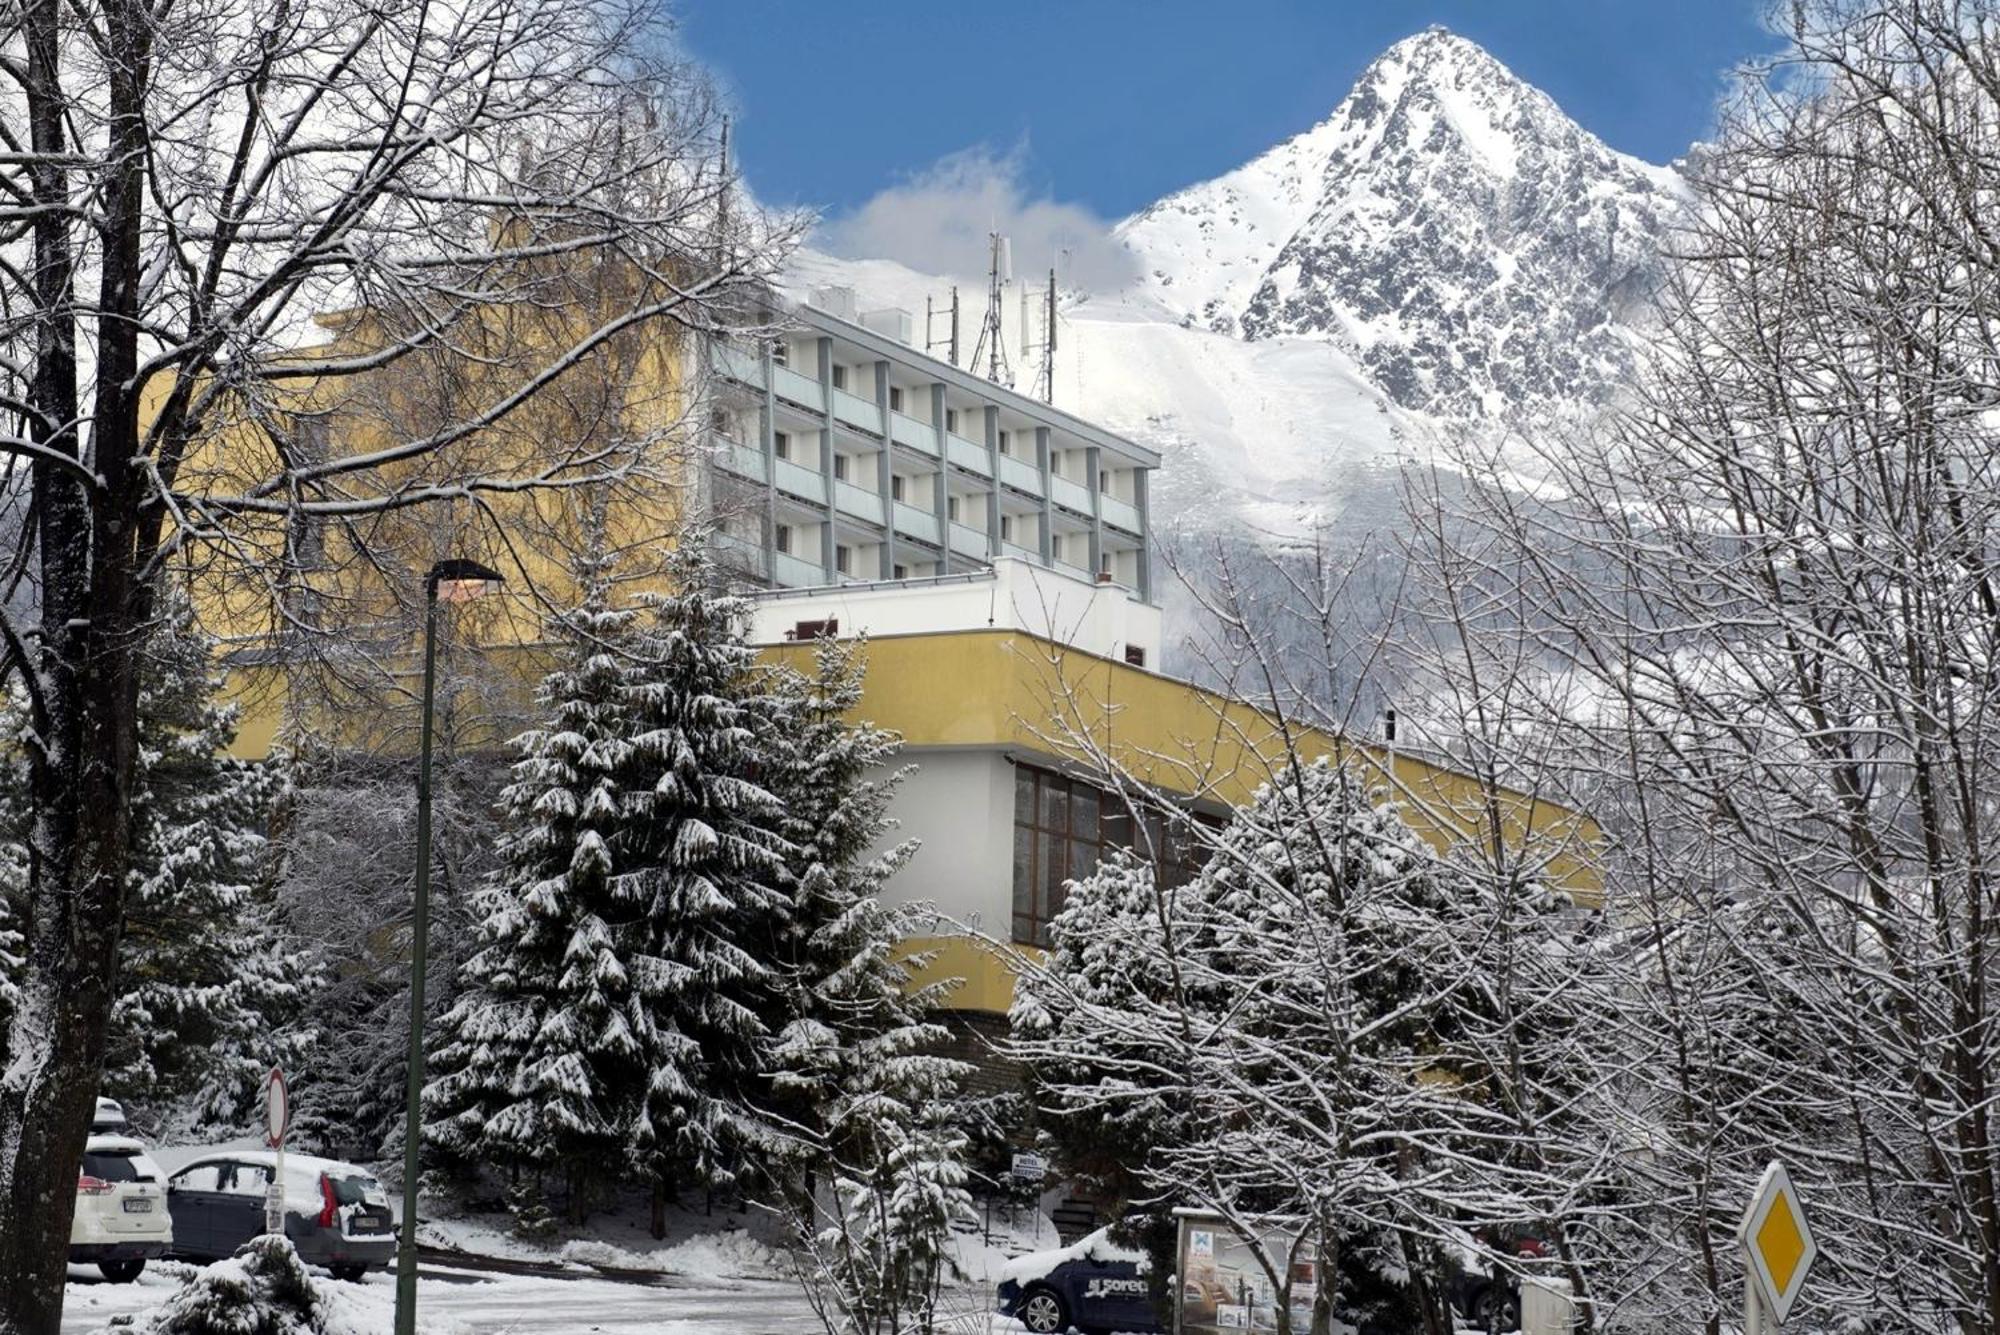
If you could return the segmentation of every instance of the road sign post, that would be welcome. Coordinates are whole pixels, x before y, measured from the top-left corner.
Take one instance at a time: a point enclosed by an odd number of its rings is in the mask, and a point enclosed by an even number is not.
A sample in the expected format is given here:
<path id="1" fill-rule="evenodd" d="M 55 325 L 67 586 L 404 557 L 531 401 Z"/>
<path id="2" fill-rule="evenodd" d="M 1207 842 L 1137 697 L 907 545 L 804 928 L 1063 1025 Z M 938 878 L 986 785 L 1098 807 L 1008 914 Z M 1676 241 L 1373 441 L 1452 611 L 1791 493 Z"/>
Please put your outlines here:
<path id="1" fill-rule="evenodd" d="M 272 1178 L 267 1187 L 265 1203 L 265 1232 L 277 1236 L 284 1236 L 285 1188 L 285 1164 L 284 1145 L 289 1126 L 289 1104 L 288 1089 L 281 1070 L 275 1067 L 268 1077 L 265 1092 L 265 1111 L 267 1127 L 267 1144 L 275 1151 Z"/>
<path id="2" fill-rule="evenodd" d="M 1800 1200 L 1783 1164 L 1773 1160 L 1766 1169 L 1738 1228 L 1738 1241 L 1745 1259 L 1745 1292 L 1744 1335 L 1773 1335 L 1782 1327 L 1802 1291 L 1818 1249 Z"/>

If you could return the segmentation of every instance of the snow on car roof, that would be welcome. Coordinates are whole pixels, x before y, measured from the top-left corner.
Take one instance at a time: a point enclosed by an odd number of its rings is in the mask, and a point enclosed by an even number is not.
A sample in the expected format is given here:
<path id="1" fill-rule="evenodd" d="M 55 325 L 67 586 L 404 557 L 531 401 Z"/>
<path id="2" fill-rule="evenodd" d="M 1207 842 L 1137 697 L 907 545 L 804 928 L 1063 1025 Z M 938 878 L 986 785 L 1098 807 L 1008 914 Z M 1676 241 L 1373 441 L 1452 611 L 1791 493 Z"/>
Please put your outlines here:
<path id="1" fill-rule="evenodd" d="M 86 1153 L 131 1153 L 144 1154 L 147 1150 L 142 1142 L 130 1136 L 115 1134 L 93 1133 L 87 1137 Z"/>
<path id="2" fill-rule="evenodd" d="M 375 1174 L 366 1169 L 347 1162 L 295 1153 L 286 1152 L 285 1161 L 288 1176 L 301 1173 L 327 1173 L 332 1176 L 357 1177 L 374 1180 Z M 277 1156 L 274 1151 L 251 1149 L 220 1149 L 199 1154 L 180 1165 L 182 1169 L 221 1160 L 274 1167 Z"/>
<path id="3" fill-rule="evenodd" d="M 1045 1278 L 1061 1265 L 1076 1261 L 1127 1262 L 1143 1266 L 1149 1261 L 1145 1252 L 1111 1243 L 1108 1226 L 1087 1235 L 1067 1247 L 1022 1255 L 1004 1263 L 997 1274 L 997 1280 L 1024 1282 Z"/>

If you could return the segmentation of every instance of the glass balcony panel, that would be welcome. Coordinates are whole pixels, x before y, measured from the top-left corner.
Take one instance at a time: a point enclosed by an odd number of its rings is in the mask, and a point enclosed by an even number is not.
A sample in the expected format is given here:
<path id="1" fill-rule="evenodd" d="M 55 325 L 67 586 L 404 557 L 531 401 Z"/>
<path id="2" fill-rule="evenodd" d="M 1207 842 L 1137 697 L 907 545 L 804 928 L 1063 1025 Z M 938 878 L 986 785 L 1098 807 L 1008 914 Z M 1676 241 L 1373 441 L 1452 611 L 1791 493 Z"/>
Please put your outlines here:
<path id="1" fill-rule="evenodd" d="M 788 460 L 778 459 L 774 463 L 774 480 L 779 488 L 792 495 L 822 504 L 826 501 L 825 480 L 820 473 Z"/>
<path id="2" fill-rule="evenodd" d="M 948 454 L 950 461 L 983 476 L 991 476 L 990 460 L 986 448 L 956 435 L 947 435 Z"/>
<path id="3" fill-rule="evenodd" d="M 892 410 L 890 415 L 892 437 L 894 441 L 933 458 L 937 457 L 936 437 L 933 427 Z"/>
<path id="4" fill-rule="evenodd" d="M 818 381 L 781 366 L 773 366 L 773 389 L 778 396 L 816 412 L 823 412 L 825 404 L 821 386 Z"/>
<path id="5" fill-rule="evenodd" d="M 938 521 L 935 515 L 897 501 L 893 507 L 896 527 L 898 531 L 932 544 L 939 543 Z"/>
<path id="6" fill-rule="evenodd" d="M 1001 480 L 1008 485 L 1037 496 L 1042 494 L 1041 478 L 1038 470 L 1020 459 L 1004 455 L 999 458 Z"/>
<path id="7" fill-rule="evenodd" d="M 848 482 L 836 480 L 834 486 L 836 507 L 840 510 L 877 524 L 884 522 L 880 495 Z"/>
<path id="8" fill-rule="evenodd" d="M 833 394 L 834 404 L 833 409 L 836 419 L 869 433 L 879 436 L 882 432 L 881 414 L 878 405 L 840 389 L 834 389 Z"/>
<path id="9" fill-rule="evenodd" d="M 1050 496 L 1055 502 L 1083 515 L 1091 514 L 1090 494 L 1087 488 L 1066 478 L 1052 476 L 1050 482 Z"/>
<path id="10" fill-rule="evenodd" d="M 1105 522 L 1135 536 L 1143 534 L 1142 525 L 1138 509 L 1129 503 L 1104 494 L 1100 499 L 1102 516 Z"/>

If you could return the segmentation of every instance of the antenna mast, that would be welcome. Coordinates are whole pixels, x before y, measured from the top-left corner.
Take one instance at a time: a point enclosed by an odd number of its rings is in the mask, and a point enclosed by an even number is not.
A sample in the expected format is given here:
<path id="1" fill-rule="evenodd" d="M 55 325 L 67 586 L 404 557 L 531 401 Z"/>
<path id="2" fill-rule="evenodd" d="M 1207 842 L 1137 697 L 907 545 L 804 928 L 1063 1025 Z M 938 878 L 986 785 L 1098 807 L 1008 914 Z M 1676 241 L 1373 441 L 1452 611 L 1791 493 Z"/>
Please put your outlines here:
<path id="1" fill-rule="evenodd" d="M 948 311 L 934 311 L 932 298 L 926 298 L 926 334 L 925 353 L 932 356 L 938 348 L 943 346 L 948 348 L 948 362 L 957 368 L 959 360 L 959 297 L 957 285 L 953 284 L 950 290 L 950 303 Z M 935 333 L 935 319 L 945 316 L 949 321 L 949 326 L 944 338 L 937 337 Z"/>
<path id="2" fill-rule="evenodd" d="M 1057 297 L 1056 270 L 1052 267 L 1049 271 L 1043 314 L 1042 339 L 1032 345 L 1027 342 L 1028 331 L 1025 316 L 1023 322 L 1024 357 L 1031 357 L 1037 360 L 1038 364 L 1033 394 L 1045 402 L 1053 403 L 1053 372 L 1057 342 Z M 1026 297 L 1024 291 L 1023 300 L 1025 307 Z"/>
<path id="3" fill-rule="evenodd" d="M 989 286 L 987 304 L 980 335 L 972 354 L 971 365 L 977 371 L 983 356 L 986 360 L 986 377 L 994 383 L 1011 385 L 1012 376 L 1004 346 L 1003 328 L 1004 314 L 1004 285 L 1011 281 L 1011 248 L 1008 239 L 996 232 L 990 234 Z"/>

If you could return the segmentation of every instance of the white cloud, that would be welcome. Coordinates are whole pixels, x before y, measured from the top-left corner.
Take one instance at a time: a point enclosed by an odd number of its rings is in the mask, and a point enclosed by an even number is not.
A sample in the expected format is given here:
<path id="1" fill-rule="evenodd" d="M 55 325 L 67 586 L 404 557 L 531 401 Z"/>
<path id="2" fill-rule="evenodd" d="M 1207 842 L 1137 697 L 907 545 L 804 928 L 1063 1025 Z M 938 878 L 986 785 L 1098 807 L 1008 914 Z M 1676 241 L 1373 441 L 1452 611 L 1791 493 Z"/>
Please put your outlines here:
<path id="1" fill-rule="evenodd" d="M 920 272 L 981 280 L 988 265 L 988 235 L 995 230 L 1010 238 L 1016 275 L 1024 278 L 1056 265 L 1063 286 L 1097 288 L 1117 286 L 1137 275 L 1133 258 L 1110 234 L 1110 224 L 1083 206 L 1030 196 L 1022 181 L 1026 157 L 1024 146 L 1002 156 L 983 146 L 959 151 L 881 192 L 856 209 L 823 222 L 815 243 L 830 253 L 847 258 L 889 259 Z"/>

